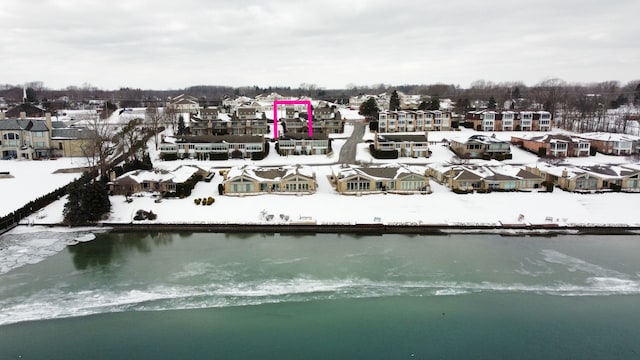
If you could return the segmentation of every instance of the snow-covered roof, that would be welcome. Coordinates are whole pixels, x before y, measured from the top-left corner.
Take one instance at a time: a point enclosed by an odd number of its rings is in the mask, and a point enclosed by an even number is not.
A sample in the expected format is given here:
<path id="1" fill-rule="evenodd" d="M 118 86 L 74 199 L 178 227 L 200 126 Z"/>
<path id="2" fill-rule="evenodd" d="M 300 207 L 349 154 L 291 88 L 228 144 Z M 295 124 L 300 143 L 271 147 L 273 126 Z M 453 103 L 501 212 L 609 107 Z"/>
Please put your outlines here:
<path id="1" fill-rule="evenodd" d="M 315 175 L 311 167 L 302 165 L 294 165 L 279 167 L 259 167 L 246 165 L 239 167 L 234 167 L 229 170 L 227 174 L 227 178 L 229 181 L 242 176 L 248 177 L 260 182 L 277 181 L 296 175 L 301 175 L 306 177 L 315 179 Z"/>
<path id="2" fill-rule="evenodd" d="M 618 141 L 616 142 L 624 141 L 631 142 L 640 141 L 640 137 L 625 134 L 615 133 L 597 132 L 592 133 L 585 133 L 577 135 L 582 138 L 591 140 L 612 141 Z"/>
<path id="3" fill-rule="evenodd" d="M 415 167 L 411 167 L 401 164 L 392 164 L 376 166 L 367 166 L 347 165 L 345 164 L 334 167 L 333 169 L 338 178 L 345 178 L 359 175 L 376 180 L 390 180 L 397 179 L 407 174 L 413 174 L 421 176 L 424 176 L 424 171 L 420 171 Z"/>
<path id="4" fill-rule="evenodd" d="M 130 178 L 138 183 L 149 182 L 165 182 L 182 183 L 189 179 L 194 174 L 203 169 L 190 165 L 182 165 L 171 171 L 161 170 L 137 170 L 126 173 L 116 178 L 116 181 L 126 178 Z"/>

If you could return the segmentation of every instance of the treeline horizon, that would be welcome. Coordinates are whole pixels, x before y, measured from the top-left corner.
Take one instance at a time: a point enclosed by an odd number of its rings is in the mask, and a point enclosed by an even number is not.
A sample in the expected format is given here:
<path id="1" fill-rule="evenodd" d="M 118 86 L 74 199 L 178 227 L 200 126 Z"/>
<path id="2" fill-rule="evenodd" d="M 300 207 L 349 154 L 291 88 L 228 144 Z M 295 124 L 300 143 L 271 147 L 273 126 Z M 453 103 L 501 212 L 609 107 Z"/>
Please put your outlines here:
<path id="1" fill-rule="evenodd" d="M 462 88 L 458 85 L 450 84 L 412 84 L 398 85 L 380 84 L 359 86 L 349 85 L 343 89 L 327 89 L 311 84 L 302 84 L 297 88 L 278 86 L 261 87 L 257 86 L 248 86 L 236 87 L 220 85 L 196 85 L 179 89 L 159 90 L 124 87 L 116 90 L 106 90 L 87 84 L 80 86 L 69 86 L 64 89 L 49 89 L 40 81 L 30 82 L 23 85 L 0 85 L 0 95 L 5 101 L 22 102 L 24 89 L 26 89 L 28 102 L 45 104 L 67 96 L 69 102 L 80 102 L 90 100 L 107 100 L 125 107 L 147 106 L 152 102 L 161 103 L 169 98 L 182 94 L 194 96 L 206 105 L 219 102 L 226 98 L 242 96 L 253 98 L 258 95 L 275 92 L 281 95 L 294 97 L 307 96 L 318 99 L 347 104 L 349 97 L 361 95 L 375 95 L 397 91 L 410 95 L 420 95 L 428 97 L 448 98 L 459 104 L 459 110 L 472 108 L 475 101 L 484 101 L 495 100 L 500 108 L 506 100 L 526 99 L 532 103 L 543 104 L 546 110 L 554 111 L 558 102 L 583 107 L 581 103 L 588 102 L 597 107 L 617 107 L 627 104 L 640 105 L 640 80 L 634 80 L 623 84 L 618 81 L 609 81 L 589 83 L 569 83 L 557 78 L 551 78 L 530 86 L 520 81 L 494 83 L 486 80 L 473 81 L 468 88 Z"/>

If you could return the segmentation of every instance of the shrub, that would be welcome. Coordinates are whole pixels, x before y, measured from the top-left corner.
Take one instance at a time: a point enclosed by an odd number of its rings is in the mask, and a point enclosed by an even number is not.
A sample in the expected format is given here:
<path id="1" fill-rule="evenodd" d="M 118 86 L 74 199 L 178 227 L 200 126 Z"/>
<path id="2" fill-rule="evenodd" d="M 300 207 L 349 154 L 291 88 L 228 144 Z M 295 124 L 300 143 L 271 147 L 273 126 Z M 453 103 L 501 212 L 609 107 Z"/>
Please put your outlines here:
<path id="1" fill-rule="evenodd" d="M 224 193 L 224 185 L 222 184 L 218 184 L 218 191 L 219 195 L 223 195 Z"/>
<path id="2" fill-rule="evenodd" d="M 201 201 L 201 200 L 200 198 L 196 198 L 195 200 L 194 198 L 194 202 L 196 205 L 200 205 Z"/>
<path id="3" fill-rule="evenodd" d="M 377 159 L 397 159 L 399 155 L 398 151 L 396 150 L 386 150 L 384 151 L 375 149 L 374 144 L 370 144 L 369 149 L 372 156 Z"/>
<path id="4" fill-rule="evenodd" d="M 178 159 L 178 158 L 177 154 L 171 153 L 163 153 L 165 154 L 161 154 L 161 156 L 162 160 L 167 161 L 174 161 Z"/>
<path id="5" fill-rule="evenodd" d="M 215 201 L 213 197 L 208 197 L 207 202 L 206 200 L 206 204 L 209 206 L 212 205 Z"/>

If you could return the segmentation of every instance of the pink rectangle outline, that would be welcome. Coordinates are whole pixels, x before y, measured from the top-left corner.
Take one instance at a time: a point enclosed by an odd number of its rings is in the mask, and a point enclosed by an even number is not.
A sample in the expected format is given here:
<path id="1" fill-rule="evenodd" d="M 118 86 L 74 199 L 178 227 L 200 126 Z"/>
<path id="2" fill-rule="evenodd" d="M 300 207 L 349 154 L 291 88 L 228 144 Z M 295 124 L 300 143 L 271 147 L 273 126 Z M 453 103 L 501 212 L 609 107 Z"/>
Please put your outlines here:
<path id="1" fill-rule="evenodd" d="M 306 104 L 307 106 L 308 128 L 308 132 L 309 136 L 313 136 L 312 121 L 312 114 L 311 101 L 307 100 L 275 100 L 274 103 L 274 108 L 273 112 L 274 116 L 274 138 L 277 139 L 278 137 L 278 128 L 277 123 L 278 125 L 277 109 L 278 105 L 302 105 Z"/>

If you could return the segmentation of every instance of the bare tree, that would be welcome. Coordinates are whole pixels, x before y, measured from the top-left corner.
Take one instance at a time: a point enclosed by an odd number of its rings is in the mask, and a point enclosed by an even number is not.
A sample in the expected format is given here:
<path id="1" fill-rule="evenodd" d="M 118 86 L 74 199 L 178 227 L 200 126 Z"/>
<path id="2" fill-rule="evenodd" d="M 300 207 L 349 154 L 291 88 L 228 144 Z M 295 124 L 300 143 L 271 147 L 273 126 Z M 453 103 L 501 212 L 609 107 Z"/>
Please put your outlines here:
<path id="1" fill-rule="evenodd" d="M 173 133 L 176 133 L 177 129 L 178 119 L 178 112 L 176 108 L 172 106 L 167 106 L 163 109 L 162 116 L 162 122 L 164 123 L 166 127 L 171 126 Z"/>
<path id="2" fill-rule="evenodd" d="M 146 108 L 146 118 L 147 122 L 151 127 L 151 131 L 153 131 L 154 139 L 155 149 L 158 150 L 158 136 L 159 130 L 163 119 L 163 115 L 154 103 Z"/>
<path id="3" fill-rule="evenodd" d="M 107 121 L 95 117 L 88 125 L 88 130 L 92 132 L 92 136 L 82 145 L 82 150 L 87 160 L 88 165 L 93 169 L 98 169 L 100 176 L 107 176 L 107 172 L 111 167 L 113 161 L 121 155 L 118 151 L 118 139 L 114 134 Z"/>

